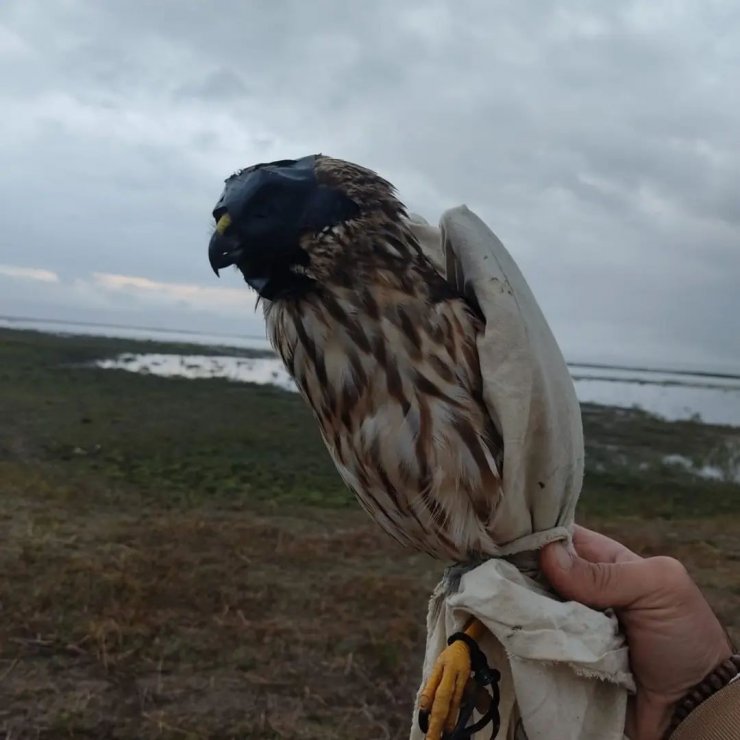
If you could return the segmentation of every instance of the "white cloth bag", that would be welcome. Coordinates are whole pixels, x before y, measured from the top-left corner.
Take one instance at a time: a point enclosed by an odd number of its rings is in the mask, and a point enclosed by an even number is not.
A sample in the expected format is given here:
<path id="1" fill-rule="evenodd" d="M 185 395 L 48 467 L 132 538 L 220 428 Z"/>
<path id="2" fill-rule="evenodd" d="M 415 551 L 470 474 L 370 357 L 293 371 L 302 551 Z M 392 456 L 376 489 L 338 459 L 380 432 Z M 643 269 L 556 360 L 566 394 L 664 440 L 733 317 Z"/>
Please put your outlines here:
<path id="1" fill-rule="evenodd" d="M 549 542 L 568 539 L 583 478 L 584 452 L 580 410 L 568 368 L 537 302 L 512 257 L 488 227 L 464 205 L 443 213 L 438 229 L 414 217 L 410 223 L 425 252 L 455 286 L 480 307 L 487 325 L 478 343 L 486 406 L 504 437 L 503 493 L 493 526 L 499 550 L 497 556 L 476 566 L 450 569 L 431 596 L 427 621 L 427 641 L 422 686 L 451 634 L 462 629 L 471 616 L 480 620 L 489 631 L 480 644 L 490 664 L 501 672 L 501 728 L 496 739 L 537 740 L 619 740 L 623 739 L 627 694 L 635 689 L 629 669 L 627 647 L 614 616 L 574 602 L 562 602 L 538 579 L 537 550 Z M 418 694 L 410 740 L 423 740 L 417 722 Z M 475 735 L 476 740 L 490 739 L 491 725 Z"/>

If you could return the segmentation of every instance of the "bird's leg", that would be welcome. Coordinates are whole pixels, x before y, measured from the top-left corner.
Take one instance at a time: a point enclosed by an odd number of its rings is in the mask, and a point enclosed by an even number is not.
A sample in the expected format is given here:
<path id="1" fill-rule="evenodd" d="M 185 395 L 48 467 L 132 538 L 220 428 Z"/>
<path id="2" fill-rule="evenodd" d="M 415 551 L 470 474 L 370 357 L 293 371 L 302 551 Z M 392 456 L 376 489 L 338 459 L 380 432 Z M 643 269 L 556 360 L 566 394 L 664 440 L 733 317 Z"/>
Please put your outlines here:
<path id="1" fill-rule="evenodd" d="M 428 722 L 428 727 L 425 736 L 428 740 L 439 740 L 443 732 L 452 732 L 457 722 L 464 690 L 470 678 L 471 670 L 470 648 L 463 642 L 459 640 L 446 647 L 438 657 L 432 672 L 421 693 L 419 708 L 420 718 L 423 722 L 422 727 Z M 485 628 L 479 620 L 472 618 L 463 632 L 477 642 L 484 634 Z"/>

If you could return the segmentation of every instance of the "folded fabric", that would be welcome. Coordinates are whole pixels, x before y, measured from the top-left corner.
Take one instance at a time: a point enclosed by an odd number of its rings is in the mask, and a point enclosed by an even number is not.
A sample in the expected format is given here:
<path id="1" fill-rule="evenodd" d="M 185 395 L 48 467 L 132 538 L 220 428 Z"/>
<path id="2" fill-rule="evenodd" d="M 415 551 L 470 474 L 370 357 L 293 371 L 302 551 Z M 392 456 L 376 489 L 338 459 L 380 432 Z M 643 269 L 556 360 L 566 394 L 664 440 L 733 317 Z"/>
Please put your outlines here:
<path id="1" fill-rule="evenodd" d="M 501 432 L 504 441 L 503 492 L 491 530 L 499 550 L 487 561 L 450 567 L 431 598 L 427 621 L 427 644 L 422 679 L 426 679 L 450 635 L 460 630 L 471 616 L 478 618 L 490 632 L 480 643 L 490 665 L 501 671 L 501 729 L 496 737 L 523 740 L 622 740 L 627 696 L 635 687 L 629 670 L 627 647 L 613 614 L 596 611 L 575 602 L 561 602 L 543 583 L 537 568 L 537 550 L 549 542 L 569 539 L 583 478 L 584 452 L 580 410 L 568 368 L 541 310 L 518 267 L 501 242 L 476 215 L 464 206 L 444 212 L 438 229 L 413 216 L 410 225 L 427 255 L 459 290 L 482 311 L 487 326 L 477 341 L 486 406 Z M 424 738 L 414 719 L 410 740 Z M 475 734 L 476 738 L 490 738 L 490 727 Z"/>

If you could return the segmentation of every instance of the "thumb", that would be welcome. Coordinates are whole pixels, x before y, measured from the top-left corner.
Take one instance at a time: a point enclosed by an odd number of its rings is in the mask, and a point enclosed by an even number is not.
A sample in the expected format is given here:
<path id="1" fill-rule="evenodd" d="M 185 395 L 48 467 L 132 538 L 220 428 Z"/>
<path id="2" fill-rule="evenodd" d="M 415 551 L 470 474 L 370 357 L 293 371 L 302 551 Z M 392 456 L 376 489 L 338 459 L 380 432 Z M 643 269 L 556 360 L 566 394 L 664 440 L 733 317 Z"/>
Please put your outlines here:
<path id="1" fill-rule="evenodd" d="M 652 590 L 654 586 L 649 560 L 640 559 L 626 562 L 606 563 L 594 563 L 582 558 L 570 547 L 560 541 L 546 545 L 541 551 L 540 560 L 541 569 L 553 587 L 561 596 L 599 609 L 628 607 Z"/>

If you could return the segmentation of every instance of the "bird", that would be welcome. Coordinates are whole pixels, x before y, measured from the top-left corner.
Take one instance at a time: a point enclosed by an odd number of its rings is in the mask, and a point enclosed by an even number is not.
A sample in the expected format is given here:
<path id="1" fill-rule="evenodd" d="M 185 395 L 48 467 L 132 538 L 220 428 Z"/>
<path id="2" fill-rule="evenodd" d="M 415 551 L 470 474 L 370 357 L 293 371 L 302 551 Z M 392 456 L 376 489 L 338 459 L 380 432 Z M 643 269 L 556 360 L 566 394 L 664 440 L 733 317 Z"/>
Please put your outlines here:
<path id="1" fill-rule="evenodd" d="M 341 478 L 373 520 L 401 545 L 449 562 L 468 562 L 495 554 L 497 511 L 502 494 L 503 438 L 496 420 L 484 403 L 482 376 L 476 341 L 486 325 L 479 307 L 448 281 L 438 265 L 425 253 L 412 228 L 407 210 L 392 184 L 370 168 L 321 154 L 255 164 L 231 174 L 212 213 L 214 228 L 209 245 L 209 260 L 214 272 L 235 265 L 263 305 L 268 338 L 311 409 L 324 442 Z M 428 738 L 438 738 L 455 726 L 470 667 L 470 653 L 464 641 L 451 644 L 441 655 L 421 693 L 420 708 Z M 464 629 L 470 639 L 479 640 L 484 627 L 473 619 Z"/>

